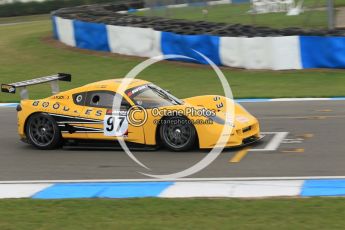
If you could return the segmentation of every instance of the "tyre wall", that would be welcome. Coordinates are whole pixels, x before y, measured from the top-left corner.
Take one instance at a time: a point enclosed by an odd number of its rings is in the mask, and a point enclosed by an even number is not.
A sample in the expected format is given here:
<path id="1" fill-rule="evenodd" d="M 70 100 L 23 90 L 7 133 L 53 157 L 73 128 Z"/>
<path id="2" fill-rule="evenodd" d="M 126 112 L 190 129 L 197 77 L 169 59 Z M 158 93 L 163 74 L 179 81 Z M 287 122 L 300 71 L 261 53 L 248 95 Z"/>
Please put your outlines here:
<path id="1" fill-rule="evenodd" d="M 67 45 L 84 49 L 110 52 L 120 54 L 143 57 L 152 57 L 160 55 L 176 54 L 188 56 L 194 58 L 196 63 L 206 64 L 202 57 L 192 50 L 195 50 L 202 53 L 218 65 L 250 69 L 265 69 L 280 70 L 314 68 L 345 68 L 345 37 L 337 36 L 294 36 L 238 37 L 211 35 L 198 35 L 178 34 L 173 32 L 159 31 L 149 28 L 132 27 L 128 26 L 108 25 L 104 23 L 83 21 L 76 19 L 67 19 L 53 14 L 52 19 L 55 38 Z"/>

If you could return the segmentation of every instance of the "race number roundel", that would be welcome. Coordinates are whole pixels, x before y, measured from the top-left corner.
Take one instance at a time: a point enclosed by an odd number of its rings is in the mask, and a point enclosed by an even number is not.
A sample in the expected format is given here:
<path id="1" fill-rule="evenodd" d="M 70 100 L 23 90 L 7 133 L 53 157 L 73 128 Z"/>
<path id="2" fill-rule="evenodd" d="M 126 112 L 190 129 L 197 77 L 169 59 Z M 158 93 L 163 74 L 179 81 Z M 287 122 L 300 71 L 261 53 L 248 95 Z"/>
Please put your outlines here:
<path id="1" fill-rule="evenodd" d="M 119 137 L 123 136 L 127 133 L 128 127 L 128 123 L 126 115 L 116 114 L 112 114 L 114 115 L 106 115 L 104 118 L 104 135 L 107 136 L 112 136 Z"/>

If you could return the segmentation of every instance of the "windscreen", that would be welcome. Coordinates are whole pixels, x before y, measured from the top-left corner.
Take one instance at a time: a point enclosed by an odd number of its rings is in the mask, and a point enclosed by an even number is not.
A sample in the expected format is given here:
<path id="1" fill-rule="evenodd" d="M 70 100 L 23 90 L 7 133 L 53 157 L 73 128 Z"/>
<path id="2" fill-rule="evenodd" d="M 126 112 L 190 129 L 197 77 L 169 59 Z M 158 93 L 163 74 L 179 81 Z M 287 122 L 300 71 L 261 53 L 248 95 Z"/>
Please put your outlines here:
<path id="1" fill-rule="evenodd" d="M 132 99 L 135 104 L 143 107 L 144 108 L 155 108 L 159 107 L 175 105 L 182 104 L 182 101 L 172 95 L 165 90 L 162 89 L 152 84 L 147 84 L 149 85 L 144 85 L 133 88 L 129 90 L 127 90 L 126 94 Z"/>

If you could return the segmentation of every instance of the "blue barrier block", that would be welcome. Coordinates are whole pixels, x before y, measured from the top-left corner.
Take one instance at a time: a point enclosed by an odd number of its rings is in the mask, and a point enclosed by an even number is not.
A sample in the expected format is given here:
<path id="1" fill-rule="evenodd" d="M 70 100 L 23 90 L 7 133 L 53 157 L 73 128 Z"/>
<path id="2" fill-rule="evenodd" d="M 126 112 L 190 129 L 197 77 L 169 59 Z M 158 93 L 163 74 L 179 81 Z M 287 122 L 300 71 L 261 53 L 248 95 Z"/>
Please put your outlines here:
<path id="1" fill-rule="evenodd" d="M 193 62 L 205 64 L 208 64 L 207 61 L 198 54 L 193 49 L 201 53 L 206 56 L 211 60 L 217 65 L 221 65 L 219 53 L 219 46 L 220 38 L 216 36 L 202 35 L 181 35 L 169 32 L 162 32 L 161 43 L 161 47 L 163 55 L 183 55 L 195 59 L 196 61 L 189 60 L 183 59 L 174 59 L 176 60 L 180 60 Z"/>
<path id="2" fill-rule="evenodd" d="M 330 37 L 308 36 L 300 36 L 301 57 L 303 68 L 345 68 L 345 37 Z"/>
<path id="3" fill-rule="evenodd" d="M 78 184 L 56 184 L 34 195 L 32 198 L 39 199 L 56 199 L 77 198 L 96 198 L 99 193 L 105 188 L 106 184 L 90 183 L 82 183 Z"/>
<path id="4" fill-rule="evenodd" d="M 340 101 L 341 101 L 345 100 L 345 97 L 332 97 L 331 100 Z"/>
<path id="5" fill-rule="evenodd" d="M 133 8 L 130 8 L 130 10 L 129 8 L 127 12 L 129 13 L 133 13 L 138 12 L 138 10 Z"/>
<path id="6" fill-rule="evenodd" d="M 174 184 L 173 182 L 145 182 L 143 183 L 119 183 L 115 185 L 117 186 L 112 186 L 103 191 L 102 193 L 97 196 L 100 198 L 124 198 L 145 197 L 158 197 L 160 193 L 162 193 L 165 189 Z"/>
<path id="7" fill-rule="evenodd" d="M 345 196 L 345 180 L 337 180 L 333 179 L 335 180 L 306 180 L 303 185 L 302 188 L 301 192 L 301 196 Z"/>
<path id="8" fill-rule="evenodd" d="M 80 21 L 78 20 L 73 20 L 74 32 L 75 36 L 76 44 L 78 48 L 94 50 L 101 51 L 110 51 L 107 34 L 106 26 L 103 24 L 87 22 Z"/>
<path id="9" fill-rule="evenodd" d="M 59 40 L 59 36 L 57 30 L 56 20 L 56 16 L 52 16 L 52 20 L 53 34 L 54 39 L 55 39 Z"/>
<path id="10" fill-rule="evenodd" d="M 250 0 L 232 0 L 231 3 L 234 4 L 239 4 L 250 3 Z"/>
<path id="11" fill-rule="evenodd" d="M 57 199 L 80 198 L 122 198 L 145 197 L 156 197 L 167 188 L 173 184 L 173 182 L 136 182 L 130 183 L 131 182 L 126 182 L 122 183 L 78 183 L 56 184 L 34 195 L 32 198 L 37 199 Z"/>

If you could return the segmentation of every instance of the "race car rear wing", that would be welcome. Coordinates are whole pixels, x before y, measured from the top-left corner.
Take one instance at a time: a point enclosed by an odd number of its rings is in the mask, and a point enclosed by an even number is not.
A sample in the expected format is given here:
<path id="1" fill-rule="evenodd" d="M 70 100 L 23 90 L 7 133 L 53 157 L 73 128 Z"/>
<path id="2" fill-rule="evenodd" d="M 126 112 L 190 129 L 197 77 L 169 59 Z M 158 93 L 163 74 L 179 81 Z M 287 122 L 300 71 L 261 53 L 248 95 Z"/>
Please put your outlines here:
<path id="1" fill-rule="evenodd" d="M 19 82 L 8 84 L 1 84 L 1 92 L 15 94 L 17 90 L 17 87 L 20 91 L 21 100 L 22 99 L 28 99 L 28 91 L 26 87 L 29 86 L 46 83 L 50 82 L 53 96 L 54 95 L 58 93 L 59 93 L 59 88 L 58 81 L 66 81 L 70 82 L 71 80 L 71 74 L 62 73 L 58 73 L 58 74 L 50 76 L 42 77 L 34 79 Z"/>

